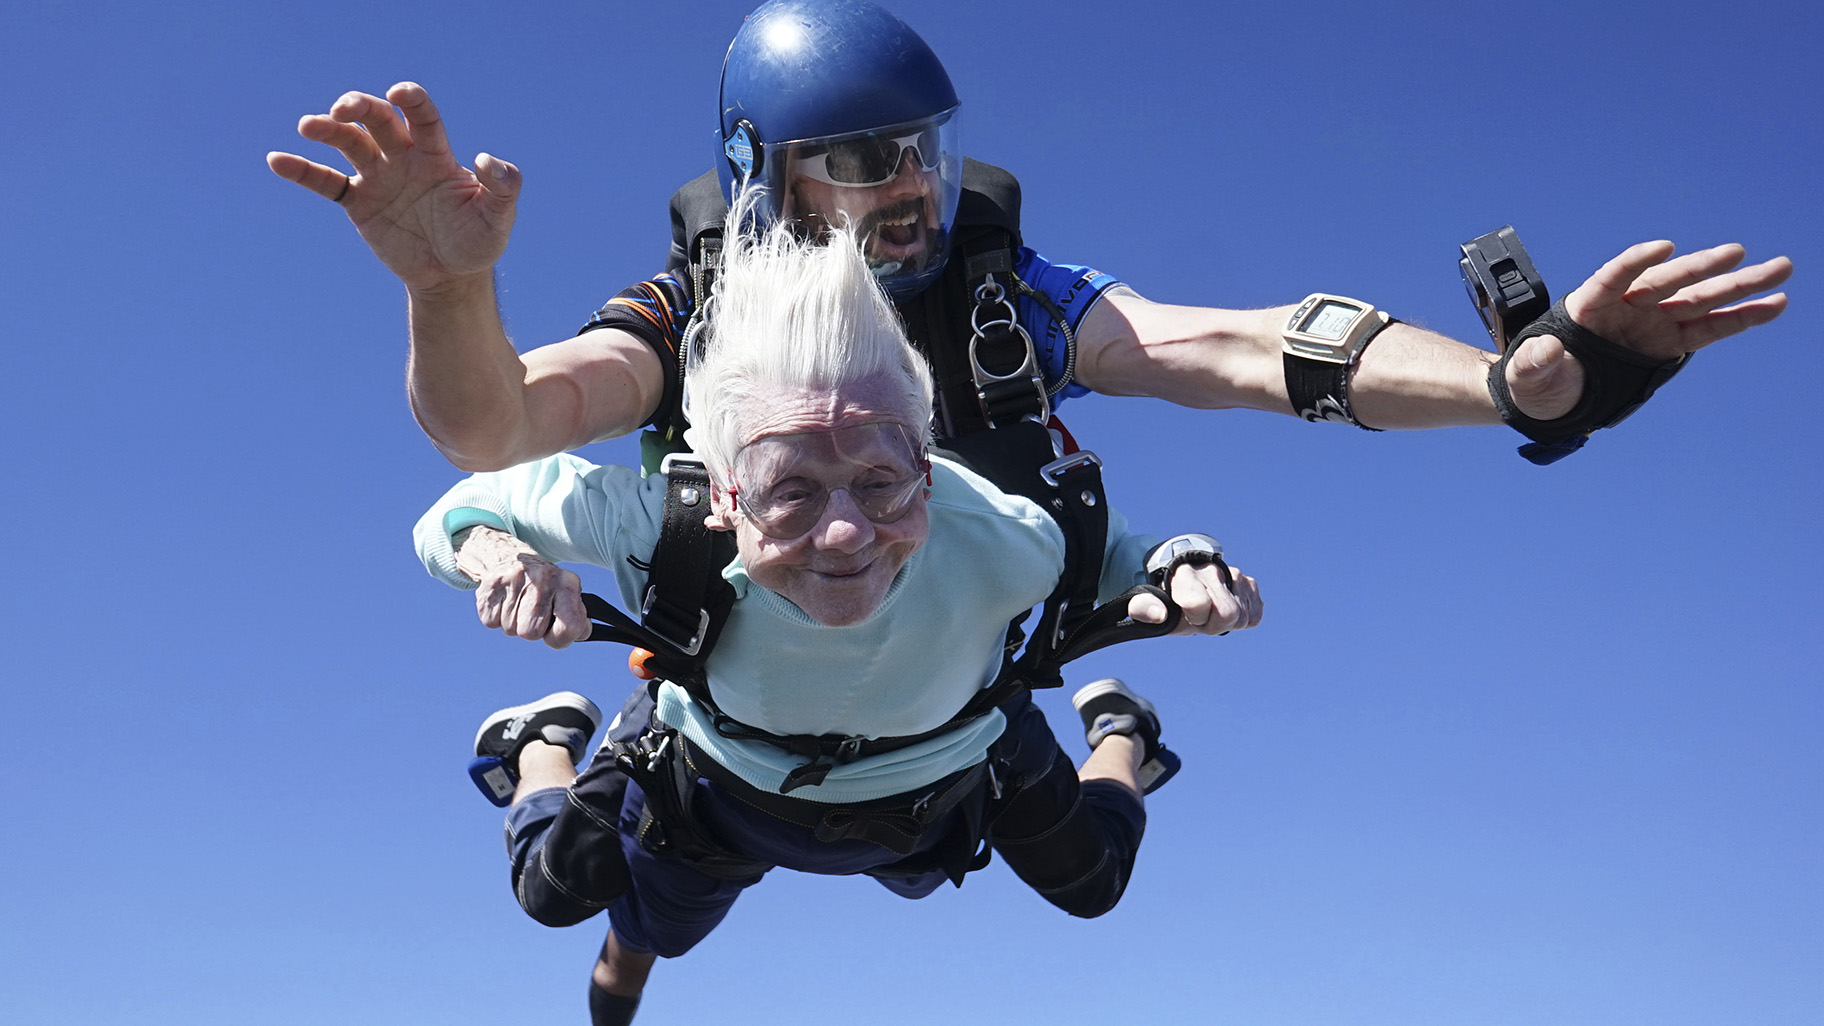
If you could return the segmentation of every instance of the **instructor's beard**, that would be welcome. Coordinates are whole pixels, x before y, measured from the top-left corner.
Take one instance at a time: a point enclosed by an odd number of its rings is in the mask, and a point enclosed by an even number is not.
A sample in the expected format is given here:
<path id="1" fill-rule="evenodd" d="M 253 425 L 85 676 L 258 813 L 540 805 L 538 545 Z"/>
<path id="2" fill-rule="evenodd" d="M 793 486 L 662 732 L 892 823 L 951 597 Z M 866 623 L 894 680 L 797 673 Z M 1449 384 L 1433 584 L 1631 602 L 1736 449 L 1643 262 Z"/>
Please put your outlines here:
<path id="1" fill-rule="evenodd" d="M 859 220 L 856 227 L 864 241 L 864 252 L 872 272 L 879 277 L 920 270 L 932 259 L 936 226 L 928 222 L 928 204 L 924 196 L 914 196 L 870 211 Z"/>

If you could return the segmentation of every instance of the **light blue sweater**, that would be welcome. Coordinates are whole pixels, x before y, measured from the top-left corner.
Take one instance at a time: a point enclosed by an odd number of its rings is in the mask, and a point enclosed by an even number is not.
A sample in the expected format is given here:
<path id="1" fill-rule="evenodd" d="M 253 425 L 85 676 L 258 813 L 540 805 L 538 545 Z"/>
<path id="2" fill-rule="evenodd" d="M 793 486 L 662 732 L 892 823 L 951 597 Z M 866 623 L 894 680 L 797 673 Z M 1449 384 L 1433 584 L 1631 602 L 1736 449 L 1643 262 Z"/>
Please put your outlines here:
<path id="1" fill-rule="evenodd" d="M 1005 494 L 964 467 L 934 457 L 928 540 L 903 566 L 878 610 L 864 622 L 843 628 L 818 625 L 787 599 L 749 581 L 738 560 L 723 571 L 738 597 L 706 669 L 713 698 L 728 715 L 767 732 L 879 737 L 916 734 L 942 725 L 997 673 L 1008 620 L 1047 597 L 1062 570 L 1063 538 L 1054 521 L 1030 500 Z M 623 608 L 636 609 L 645 577 L 627 558 L 649 559 L 658 537 L 665 490 L 663 479 L 562 455 L 496 473 L 477 474 L 456 486 L 422 517 L 414 531 L 418 552 L 431 574 L 458 588 L 476 587 L 456 569 L 449 534 L 490 515 L 548 559 L 596 565 L 615 572 Z M 856 802 L 909 791 L 980 761 L 1004 727 L 997 711 L 921 744 L 835 767 L 822 784 L 795 789 L 793 796 L 824 802 Z M 728 740 L 715 732 L 710 714 L 675 684 L 660 689 L 657 715 L 741 778 L 765 790 L 777 790 L 786 773 L 804 760 L 765 743 Z M 1144 558 L 1158 539 L 1127 534 L 1124 518 L 1112 510 L 1101 584 L 1103 601 L 1141 581 Z"/>

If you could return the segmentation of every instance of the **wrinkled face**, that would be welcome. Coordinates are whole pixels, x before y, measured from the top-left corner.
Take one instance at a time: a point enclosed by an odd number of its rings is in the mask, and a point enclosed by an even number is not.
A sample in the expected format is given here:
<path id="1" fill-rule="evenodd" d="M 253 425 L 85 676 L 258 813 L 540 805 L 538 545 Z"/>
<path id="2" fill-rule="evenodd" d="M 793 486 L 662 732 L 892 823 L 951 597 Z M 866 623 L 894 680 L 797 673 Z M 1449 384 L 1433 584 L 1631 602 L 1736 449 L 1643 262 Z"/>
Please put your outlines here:
<path id="1" fill-rule="evenodd" d="M 759 412 L 744 425 L 743 448 L 730 471 L 731 481 L 718 481 L 713 494 L 714 514 L 706 521 L 712 529 L 734 530 L 741 560 L 752 582 L 786 597 L 820 625 L 848 627 L 874 615 L 902 566 L 928 537 L 921 432 L 902 424 L 893 409 L 889 387 L 861 386 L 833 395 L 789 391 L 753 401 Z"/>
<path id="2" fill-rule="evenodd" d="M 806 163 L 825 161 L 827 154 L 790 155 L 785 217 L 839 225 L 846 219 L 864 241 L 864 253 L 871 270 L 882 276 L 917 270 L 946 255 L 940 251 L 942 226 L 941 175 L 937 169 L 925 170 L 922 163 L 936 157 L 921 157 L 916 148 L 907 148 L 901 153 L 895 176 L 885 184 L 864 186 L 835 185 L 804 172 Z"/>

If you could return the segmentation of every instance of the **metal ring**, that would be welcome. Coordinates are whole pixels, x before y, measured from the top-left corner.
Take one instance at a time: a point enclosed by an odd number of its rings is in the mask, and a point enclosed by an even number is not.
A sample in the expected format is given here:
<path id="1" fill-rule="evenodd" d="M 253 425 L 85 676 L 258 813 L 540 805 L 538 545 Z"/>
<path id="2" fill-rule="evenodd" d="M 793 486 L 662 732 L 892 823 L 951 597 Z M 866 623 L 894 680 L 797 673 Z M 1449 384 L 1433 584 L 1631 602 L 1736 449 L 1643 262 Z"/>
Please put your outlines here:
<path id="1" fill-rule="evenodd" d="M 996 319 L 983 324 L 981 320 L 984 309 L 993 304 L 980 304 L 974 307 L 971 312 L 971 325 L 975 335 L 979 337 L 984 334 L 987 327 L 1005 322 L 1017 324 L 1017 312 L 1011 303 L 1003 297 L 998 304 L 1005 312 L 1005 316 Z"/>

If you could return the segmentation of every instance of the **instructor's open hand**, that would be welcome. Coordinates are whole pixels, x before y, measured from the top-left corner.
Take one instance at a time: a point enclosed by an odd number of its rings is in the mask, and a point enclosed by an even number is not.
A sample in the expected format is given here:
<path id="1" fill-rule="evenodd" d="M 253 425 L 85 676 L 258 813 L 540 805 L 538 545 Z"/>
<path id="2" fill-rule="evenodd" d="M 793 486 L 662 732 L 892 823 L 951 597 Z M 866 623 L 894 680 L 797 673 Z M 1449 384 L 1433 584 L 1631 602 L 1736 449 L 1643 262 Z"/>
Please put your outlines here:
<path id="1" fill-rule="evenodd" d="M 1783 256 L 1738 270 L 1746 251 L 1738 244 L 1727 244 L 1673 258 L 1674 244 L 1663 240 L 1635 245 L 1607 263 L 1565 299 L 1566 311 L 1577 324 L 1610 341 L 1659 360 L 1670 360 L 1778 317 L 1788 303 L 1784 293 L 1748 298 L 1784 282 L 1791 274 L 1792 262 Z M 1525 415 L 1544 422 L 1570 414 L 1584 394 L 1585 370 L 1555 336 L 1543 335 L 1525 340 L 1508 363 L 1507 380 L 1514 403 Z"/>
<path id="2" fill-rule="evenodd" d="M 385 99 L 361 92 L 345 93 L 326 115 L 305 115 L 297 127 L 302 138 L 335 147 L 355 170 L 353 175 L 288 152 L 269 152 L 266 162 L 275 174 L 339 204 L 381 261 L 409 287 L 422 292 L 434 292 L 466 278 L 489 273 L 504 251 L 512 228 L 521 175 L 513 165 L 484 153 L 477 156 L 473 172 L 454 159 L 437 109 L 422 86 L 408 82 L 392 86 Z"/>

